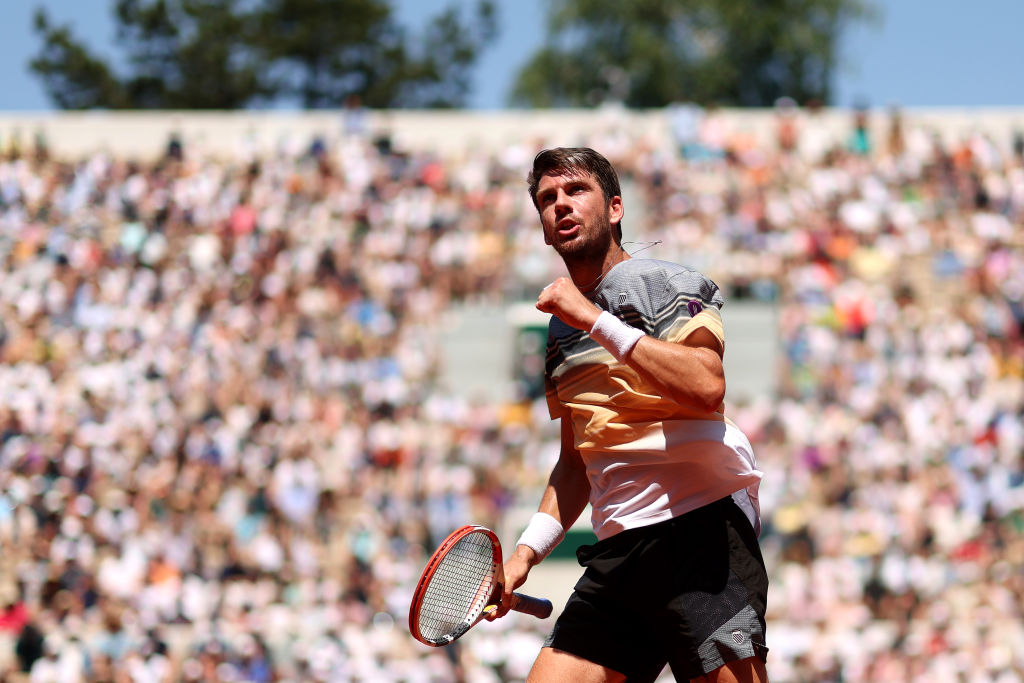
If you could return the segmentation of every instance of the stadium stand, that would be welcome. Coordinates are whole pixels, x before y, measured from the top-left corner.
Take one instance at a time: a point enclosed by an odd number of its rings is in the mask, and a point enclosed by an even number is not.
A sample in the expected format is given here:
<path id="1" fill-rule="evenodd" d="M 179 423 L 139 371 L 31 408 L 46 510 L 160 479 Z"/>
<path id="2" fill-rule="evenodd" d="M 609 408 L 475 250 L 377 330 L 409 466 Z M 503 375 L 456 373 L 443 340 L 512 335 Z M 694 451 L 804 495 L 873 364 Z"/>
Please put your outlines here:
<path id="1" fill-rule="evenodd" d="M 335 115 L 69 115 L 0 118 L 0 677 L 15 681 L 522 681 L 550 623 L 512 614 L 441 650 L 417 645 L 404 629 L 409 597 L 427 555 L 449 530 L 470 520 L 508 531 L 536 499 L 558 447 L 544 404 L 507 362 L 493 368 L 495 382 L 520 382 L 502 400 L 459 393 L 442 343 L 453 311 L 507 311 L 561 272 L 541 240 L 523 181 L 533 150 L 547 144 L 589 144 L 612 157 L 642 202 L 642 220 L 625 223 L 626 240 L 662 242 L 644 254 L 692 265 L 716 279 L 730 302 L 773 321 L 773 374 L 730 403 L 726 411 L 750 436 L 762 467 L 763 546 L 771 575 L 768 669 L 773 681 L 1024 681 L 1024 140 L 1020 113 L 873 112 L 865 129 L 846 111 L 740 112 L 691 110 L 635 113 L 616 111 L 481 115 L 371 112 L 358 126 Z"/>

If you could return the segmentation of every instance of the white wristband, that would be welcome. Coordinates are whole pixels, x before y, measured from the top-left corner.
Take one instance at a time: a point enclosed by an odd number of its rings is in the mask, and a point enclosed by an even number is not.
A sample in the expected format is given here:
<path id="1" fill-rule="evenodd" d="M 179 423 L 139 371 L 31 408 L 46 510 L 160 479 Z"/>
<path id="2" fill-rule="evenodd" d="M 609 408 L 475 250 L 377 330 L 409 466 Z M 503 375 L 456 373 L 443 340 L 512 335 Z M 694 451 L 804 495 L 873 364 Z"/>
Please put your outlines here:
<path id="1" fill-rule="evenodd" d="M 545 558 L 550 552 L 564 537 L 564 531 L 560 522 L 548 513 L 538 512 L 531 517 L 530 522 L 518 540 L 516 545 L 526 545 L 536 552 L 538 562 Z"/>
<path id="2" fill-rule="evenodd" d="M 618 361 L 623 362 L 641 338 L 645 336 L 644 332 L 625 323 L 607 311 L 602 311 L 590 331 L 590 336 L 613 355 Z"/>

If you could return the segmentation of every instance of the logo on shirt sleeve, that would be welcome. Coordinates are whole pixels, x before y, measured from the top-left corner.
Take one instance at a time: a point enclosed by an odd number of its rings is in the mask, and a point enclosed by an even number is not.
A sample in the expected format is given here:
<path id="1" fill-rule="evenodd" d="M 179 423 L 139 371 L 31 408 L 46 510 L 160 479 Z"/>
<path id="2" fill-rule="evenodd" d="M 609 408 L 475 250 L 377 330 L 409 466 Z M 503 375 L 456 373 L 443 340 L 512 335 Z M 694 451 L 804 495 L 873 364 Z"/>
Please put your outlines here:
<path id="1" fill-rule="evenodd" d="M 688 310 L 691 317 L 694 317 L 698 314 L 703 310 L 703 306 L 701 302 L 697 300 L 690 300 L 687 305 Z"/>

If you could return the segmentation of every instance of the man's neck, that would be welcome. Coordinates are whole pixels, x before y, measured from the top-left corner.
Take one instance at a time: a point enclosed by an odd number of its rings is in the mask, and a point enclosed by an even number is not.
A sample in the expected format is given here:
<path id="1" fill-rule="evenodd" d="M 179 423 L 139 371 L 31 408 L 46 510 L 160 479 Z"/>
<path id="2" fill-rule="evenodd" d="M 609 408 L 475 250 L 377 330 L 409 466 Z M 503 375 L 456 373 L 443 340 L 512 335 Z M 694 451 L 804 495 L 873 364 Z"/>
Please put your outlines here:
<path id="1" fill-rule="evenodd" d="M 613 244 L 599 264 L 592 261 L 573 263 L 566 262 L 570 277 L 578 289 L 584 294 L 588 294 L 598 287 L 606 274 L 617 264 L 631 258 L 629 254 L 623 250 L 620 244 Z"/>

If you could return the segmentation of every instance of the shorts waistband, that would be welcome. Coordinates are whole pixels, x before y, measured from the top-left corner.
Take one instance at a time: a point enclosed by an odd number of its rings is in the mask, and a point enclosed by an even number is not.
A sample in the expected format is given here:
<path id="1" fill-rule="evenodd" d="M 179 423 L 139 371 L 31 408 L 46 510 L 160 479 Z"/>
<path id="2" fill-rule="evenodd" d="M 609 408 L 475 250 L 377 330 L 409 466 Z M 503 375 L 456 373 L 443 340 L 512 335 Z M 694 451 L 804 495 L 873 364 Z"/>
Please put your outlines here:
<path id="1" fill-rule="evenodd" d="M 643 526 L 626 529 L 590 545 L 580 546 L 577 550 L 577 558 L 582 565 L 592 557 L 620 548 L 631 546 L 643 539 L 656 538 L 674 531 L 680 526 L 693 524 L 710 514 L 731 517 L 733 511 L 742 517 L 746 523 L 746 518 L 730 496 L 727 496 L 672 518 Z"/>

